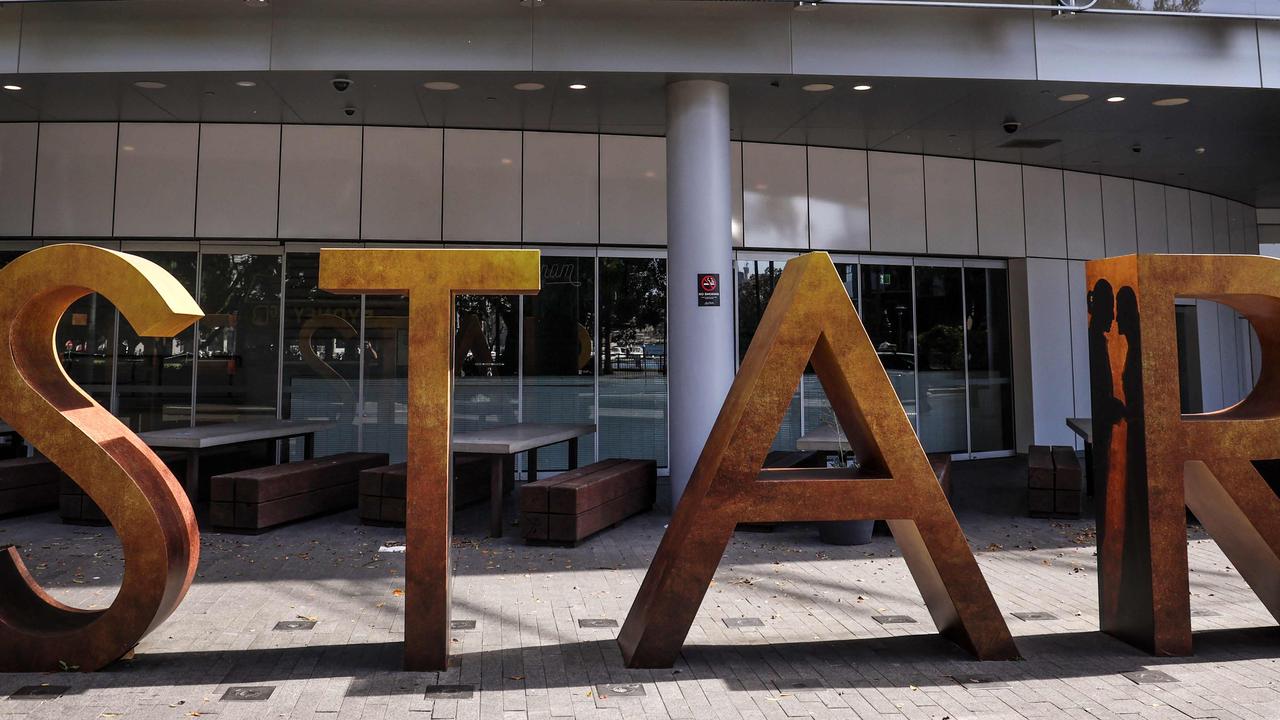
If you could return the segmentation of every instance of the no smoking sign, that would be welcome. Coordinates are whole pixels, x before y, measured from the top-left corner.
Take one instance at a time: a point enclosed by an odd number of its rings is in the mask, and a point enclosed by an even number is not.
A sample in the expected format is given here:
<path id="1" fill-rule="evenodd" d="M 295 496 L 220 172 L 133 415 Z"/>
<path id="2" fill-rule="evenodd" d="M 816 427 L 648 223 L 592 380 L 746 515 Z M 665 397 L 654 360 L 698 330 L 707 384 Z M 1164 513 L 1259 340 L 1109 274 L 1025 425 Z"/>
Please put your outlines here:
<path id="1" fill-rule="evenodd" d="M 699 273 L 697 283 L 698 306 L 702 307 L 707 306 L 720 306 L 720 282 L 718 273 Z"/>

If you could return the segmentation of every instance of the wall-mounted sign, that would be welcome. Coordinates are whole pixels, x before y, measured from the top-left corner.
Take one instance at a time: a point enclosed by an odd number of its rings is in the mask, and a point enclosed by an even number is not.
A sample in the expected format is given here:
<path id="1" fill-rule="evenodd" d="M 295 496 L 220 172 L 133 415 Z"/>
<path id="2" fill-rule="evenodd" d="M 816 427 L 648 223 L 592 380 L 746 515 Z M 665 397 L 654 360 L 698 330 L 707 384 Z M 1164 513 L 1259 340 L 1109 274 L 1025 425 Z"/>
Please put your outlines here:
<path id="1" fill-rule="evenodd" d="M 698 306 L 702 307 L 709 306 L 720 306 L 720 282 L 718 273 L 699 273 L 697 283 Z"/>

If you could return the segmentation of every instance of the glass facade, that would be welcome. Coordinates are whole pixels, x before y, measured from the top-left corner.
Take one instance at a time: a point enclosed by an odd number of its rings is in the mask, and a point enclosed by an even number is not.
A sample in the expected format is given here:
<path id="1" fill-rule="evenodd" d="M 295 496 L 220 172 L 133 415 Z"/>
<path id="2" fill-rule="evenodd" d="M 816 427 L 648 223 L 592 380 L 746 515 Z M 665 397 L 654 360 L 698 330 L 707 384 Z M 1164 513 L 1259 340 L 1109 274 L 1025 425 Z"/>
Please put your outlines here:
<path id="1" fill-rule="evenodd" d="M 837 270 L 892 384 L 927 452 L 946 452 L 958 455 L 1011 452 L 1014 448 L 1012 383 L 1007 270 L 1002 263 L 931 258 L 903 259 L 866 256 L 857 261 L 834 259 Z M 745 254 L 737 260 L 739 361 L 746 351 L 787 258 L 776 256 L 752 257 Z M 791 450 L 802 433 L 836 421 L 820 384 L 810 368 L 805 374 L 772 447 Z"/>
<path id="2" fill-rule="evenodd" d="M 336 425 L 315 437 L 318 455 L 357 450 L 388 452 L 395 462 L 405 458 L 408 384 L 408 299 L 402 296 L 329 294 L 318 289 L 319 245 L 285 253 L 273 245 L 230 247 L 160 244 L 154 249 L 131 250 L 165 267 L 199 300 L 207 315 L 195 327 L 173 338 L 142 338 L 98 295 L 84 297 L 63 317 L 56 340 L 69 374 L 134 430 L 270 417 L 328 420 Z M 542 292 L 534 296 L 459 296 L 456 307 L 454 423 L 461 430 L 519 422 L 597 422 L 599 433 L 579 445 L 579 464 L 606 457 L 652 458 L 665 468 L 668 455 L 666 260 L 657 252 L 551 250 L 542 254 Z M 1013 434 L 1007 270 L 993 262 L 881 258 L 837 259 L 836 267 L 887 372 L 927 450 L 961 454 L 1011 451 Z M 788 257 L 742 254 L 736 264 L 739 359 L 745 353 Z M 774 447 L 790 449 L 804 432 L 834 421 L 819 381 L 809 368 L 798 385 Z M 551 472 L 568 466 L 563 445 L 540 452 L 540 467 Z"/>

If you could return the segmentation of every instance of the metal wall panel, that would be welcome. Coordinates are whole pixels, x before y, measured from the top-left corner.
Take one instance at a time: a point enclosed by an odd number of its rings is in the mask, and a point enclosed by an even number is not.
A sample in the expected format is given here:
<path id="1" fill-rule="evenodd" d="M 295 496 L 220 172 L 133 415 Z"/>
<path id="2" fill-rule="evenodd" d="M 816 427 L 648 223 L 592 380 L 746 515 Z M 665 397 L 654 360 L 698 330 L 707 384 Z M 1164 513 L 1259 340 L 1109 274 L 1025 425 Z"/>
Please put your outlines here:
<path id="1" fill-rule="evenodd" d="M 194 237 L 197 167 L 199 147 L 199 125 L 168 123 L 121 123 L 119 129 L 116 177 L 114 235 L 125 237 Z"/>
<path id="2" fill-rule="evenodd" d="M 836 6 L 824 6 L 821 12 L 792 15 L 793 73 L 895 76 L 1035 79 L 1036 71 L 1031 13 L 994 12 L 982 10 Z"/>
<path id="3" fill-rule="evenodd" d="M 742 174 L 743 170 L 742 147 L 742 142 L 730 142 L 730 150 L 731 176 L 730 180 L 732 212 L 731 225 L 732 240 L 735 247 L 742 247 L 744 242 L 743 231 L 744 214 Z"/>
<path id="4" fill-rule="evenodd" d="M 743 143 L 744 245 L 749 248 L 774 248 L 807 249 L 809 245 L 806 154 L 804 146 L 749 143 Z"/>
<path id="5" fill-rule="evenodd" d="M 280 10 L 281 3 L 256 9 L 235 0 L 183 0 L 179 2 L 131 1 L 104 3 L 22 3 L 20 70 L 25 73 L 255 70 L 270 70 L 273 9 Z"/>
<path id="6" fill-rule="evenodd" d="M 1068 260 L 1027 258 L 1027 268 L 1029 337 L 1034 405 L 1034 435 L 1036 444 L 1069 445 L 1074 444 L 1074 435 L 1065 425 L 1064 419 L 1075 414 L 1075 397 L 1073 383 L 1064 382 L 1065 378 L 1073 378 L 1072 326 Z"/>
<path id="7" fill-rule="evenodd" d="M 1212 203 L 1212 199 L 1209 195 L 1194 191 L 1189 193 L 1191 219 L 1192 251 L 1196 253 L 1214 253 L 1214 237 Z"/>
<path id="8" fill-rule="evenodd" d="M 34 123 L 0 123 L 0 194 L 5 200 L 0 206 L 0 236 L 31 236 L 35 183 L 38 125 Z"/>
<path id="9" fill-rule="evenodd" d="M 1208 301 L 1196 300 L 1197 330 L 1201 376 L 1202 406 L 1205 413 L 1221 409 L 1226 406 L 1222 377 L 1222 352 L 1219 331 L 1219 304 Z"/>
<path id="10" fill-rule="evenodd" d="M 1243 253 L 1246 243 L 1244 228 L 1244 206 L 1240 203 L 1233 201 L 1228 201 L 1228 215 L 1229 249 L 1230 253 Z"/>
<path id="11" fill-rule="evenodd" d="M 280 166 L 279 237 L 284 238 L 305 238 L 346 239 L 359 237 L 361 176 L 362 130 L 359 126 L 317 126 L 285 125 L 283 129 Z"/>
<path id="12" fill-rule="evenodd" d="M 1129 179 L 1104 176 L 1101 180 L 1103 207 L 1104 233 L 1106 255 L 1111 257 L 1135 253 L 1137 249 L 1135 203 L 1133 181 Z"/>
<path id="13" fill-rule="evenodd" d="M 1075 417 L 1091 417 L 1091 384 L 1088 354 L 1088 293 L 1086 267 L 1086 261 L 1068 261 L 1068 306 L 1070 317 L 1071 349 Z M 1082 443 L 1077 437 L 1075 447 L 1083 449 Z"/>
<path id="14" fill-rule="evenodd" d="M 1254 21 L 1171 17 L 1152 18 L 1084 14 L 1058 19 L 1047 13 L 1037 13 L 1035 20 L 1035 49 L 1039 79 L 1091 82 L 1257 87 L 1260 83 L 1258 45 Z"/>
<path id="15" fill-rule="evenodd" d="M 864 251 L 870 249 L 869 206 L 867 178 L 867 155 L 865 151 L 815 147 L 809 147 L 808 152 L 808 208 L 810 224 L 810 245 L 813 249 L 840 251 Z"/>
<path id="16" fill-rule="evenodd" d="M 1244 252 L 1248 254 L 1258 254 L 1259 250 L 1258 225 L 1256 221 L 1257 215 L 1255 209 L 1245 205 L 1244 211 L 1245 245 Z"/>
<path id="17" fill-rule="evenodd" d="M 201 125 L 196 210 L 196 235 L 208 238 L 275 238 L 277 233 L 281 127 L 277 125 L 205 124 Z"/>
<path id="18" fill-rule="evenodd" d="M 365 127 L 363 141 L 361 184 L 361 239 L 437 241 L 441 239 L 443 170 L 443 130 L 434 128 Z"/>
<path id="19" fill-rule="evenodd" d="M 978 253 L 978 229 L 974 161 L 965 159 L 924 156 L 926 232 L 927 252 L 932 253 L 973 255 Z"/>
<path id="20" fill-rule="evenodd" d="M 1213 253 L 1226 253 L 1230 252 L 1229 214 L 1228 203 L 1224 198 L 1213 196 L 1211 200 L 1212 204 L 1213 239 Z"/>
<path id="21" fill-rule="evenodd" d="M 23 4 L 10 3 L 0 7 L 0 72 L 11 73 L 18 72 L 20 65 L 19 51 L 21 44 L 21 24 Z"/>
<path id="22" fill-rule="evenodd" d="M 925 253 L 926 241 L 923 162 L 919 155 L 878 152 L 868 152 L 868 163 L 871 245 L 872 250 L 879 252 L 906 253 Z"/>
<path id="23" fill-rule="evenodd" d="M 599 240 L 599 140 L 597 135 L 589 134 L 525 132 L 523 167 L 523 240 L 527 243 L 551 243 L 596 244 Z"/>
<path id="24" fill-rule="evenodd" d="M 979 243 L 978 248 L 981 255 L 1003 257 L 1019 257 L 1027 255 L 1026 246 L 1021 166 L 1015 164 L 978 161 L 975 165 Z"/>
<path id="25" fill-rule="evenodd" d="M 533 9 L 505 0 L 468 0 L 464 3 L 445 0 L 276 0 L 270 5 L 274 23 L 271 39 L 271 68 L 278 70 L 479 70 L 531 70 Z"/>
<path id="26" fill-rule="evenodd" d="M 1168 235 L 1169 253 L 1191 253 L 1193 249 L 1190 192 L 1185 189 L 1165 186 L 1165 199 L 1166 221 Z"/>
<path id="27" fill-rule="evenodd" d="M 1164 186 L 1138 180 L 1134 185 L 1134 192 L 1137 244 L 1138 251 L 1142 253 L 1167 253 L 1169 248 Z"/>
<path id="28" fill-rule="evenodd" d="M 1022 173 L 1027 255 L 1038 257 L 1067 258 L 1066 212 L 1063 174 L 1060 170 L 1030 166 L 1023 166 Z"/>
<path id="29" fill-rule="evenodd" d="M 108 236 L 112 235 L 113 221 L 117 123 L 45 123 L 40 125 L 34 209 L 34 234 L 41 236 Z"/>
<path id="30" fill-rule="evenodd" d="M 1274 22 L 1258 22 L 1256 26 L 1259 49 L 1259 61 L 1262 83 L 1262 87 L 1273 88 L 1280 87 L 1280 29 Z"/>
<path id="31" fill-rule="evenodd" d="M 602 244 L 637 245 L 666 245 L 666 154 L 664 137 L 602 135 L 600 139 L 601 171 L 600 203 Z"/>
<path id="32" fill-rule="evenodd" d="M 533 12 L 533 62 L 535 69 L 613 72 L 681 72 L 788 73 L 791 68 L 791 39 L 788 25 L 793 11 L 789 5 L 769 3 L 680 2 L 653 2 L 649 0 L 557 0 Z"/>
<path id="33" fill-rule="evenodd" d="M 518 132 L 445 129 L 444 146 L 443 240 L 454 242 L 519 242 L 521 238 L 522 133 Z"/>
<path id="34" fill-rule="evenodd" d="M 1067 171 L 1063 174 L 1064 186 L 1064 200 L 1068 257 L 1075 259 L 1093 259 L 1105 256 L 1103 211 L 1100 179 L 1098 175 Z"/>

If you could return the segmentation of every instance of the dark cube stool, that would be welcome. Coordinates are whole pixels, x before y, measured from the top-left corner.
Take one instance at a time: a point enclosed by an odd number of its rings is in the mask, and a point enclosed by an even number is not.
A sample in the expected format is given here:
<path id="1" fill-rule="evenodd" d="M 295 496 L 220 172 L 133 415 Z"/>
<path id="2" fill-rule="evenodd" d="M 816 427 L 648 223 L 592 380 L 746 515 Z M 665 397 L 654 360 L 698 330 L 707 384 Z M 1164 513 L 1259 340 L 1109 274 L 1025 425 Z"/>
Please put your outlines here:
<path id="1" fill-rule="evenodd" d="M 55 508 L 59 501 L 58 489 L 60 479 L 65 477 L 59 468 L 47 459 L 39 457 L 0 460 L 0 516 L 20 515 Z"/>
<path id="2" fill-rule="evenodd" d="M 407 463 L 400 463 L 361 470 L 359 481 L 359 516 L 362 524 L 395 527 L 404 527 L 406 517 L 406 489 Z M 488 456 L 468 453 L 454 453 L 453 504 L 455 509 L 489 499 L 489 473 Z M 504 488 L 508 493 L 514 486 L 514 476 L 509 472 L 504 478 Z"/>
<path id="3" fill-rule="evenodd" d="M 111 523 L 99 507 L 83 490 L 79 485 L 63 474 L 59 483 L 58 499 L 59 517 L 63 523 L 90 526 L 106 526 Z M 156 454 L 179 479 L 183 476 L 185 468 L 185 453 L 178 451 L 164 451 Z"/>
<path id="4" fill-rule="evenodd" d="M 1031 445 L 1028 454 L 1028 505 L 1030 516 L 1037 517 L 1075 518 L 1080 516 L 1082 503 L 1083 477 L 1080 464 L 1074 448 L 1067 446 L 1053 446 Z"/>

